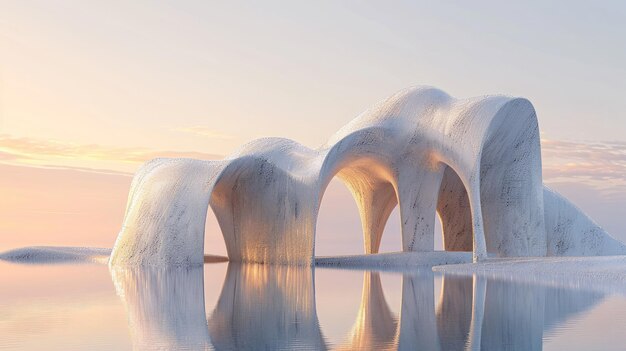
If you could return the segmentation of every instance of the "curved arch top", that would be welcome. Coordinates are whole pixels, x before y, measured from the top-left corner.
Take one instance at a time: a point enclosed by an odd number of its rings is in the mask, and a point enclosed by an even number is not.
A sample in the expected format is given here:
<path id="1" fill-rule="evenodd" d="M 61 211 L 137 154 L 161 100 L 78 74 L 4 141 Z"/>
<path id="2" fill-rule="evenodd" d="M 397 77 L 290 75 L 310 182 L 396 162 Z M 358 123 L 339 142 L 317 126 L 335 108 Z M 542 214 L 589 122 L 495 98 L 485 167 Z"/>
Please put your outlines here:
<path id="1" fill-rule="evenodd" d="M 554 232 L 554 218 L 585 216 L 576 208 L 560 211 L 554 207 L 564 206 L 562 201 L 551 200 L 544 205 L 539 134 L 536 112 L 527 99 L 496 96 L 466 99 L 456 99 L 433 87 L 413 87 L 397 93 L 356 118 L 341 129 L 318 149 L 311 149 L 289 139 L 265 138 L 250 142 L 222 161 L 204 161 L 185 159 L 159 159 L 148 162 L 136 174 L 132 184 L 125 218 L 109 264 L 201 264 L 203 260 L 203 233 L 206 214 L 209 204 L 215 213 L 225 239 L 229 259 L 235 261 L 308 265 L 314 262 L 315 227 L 321 198 L 330 180 L 336 175 L 348 186 L 358 203 L 364 231 L 366 253 L 376 253 L 387 217 L 397 204 L 400 208 L 403 251 L 434 251 L 434 217 L 439 210 L 448 241 L 447 249 L 473 251 L 475 260 L 485 259 L 488 254 L 499 256 L 543 256 L 547 254 L 568 254 L 568 250 L 556 250 L 552 247 L 555 235 L 576 242 L 577 252 L 604 254 L 604 247 L 579 249 L 589 241 L 580 239 L 589 232 L 589 222 L 582 228 L 571 226 L 566 234 Z M 593 235 L 613 239 L 596 225 Z"/>

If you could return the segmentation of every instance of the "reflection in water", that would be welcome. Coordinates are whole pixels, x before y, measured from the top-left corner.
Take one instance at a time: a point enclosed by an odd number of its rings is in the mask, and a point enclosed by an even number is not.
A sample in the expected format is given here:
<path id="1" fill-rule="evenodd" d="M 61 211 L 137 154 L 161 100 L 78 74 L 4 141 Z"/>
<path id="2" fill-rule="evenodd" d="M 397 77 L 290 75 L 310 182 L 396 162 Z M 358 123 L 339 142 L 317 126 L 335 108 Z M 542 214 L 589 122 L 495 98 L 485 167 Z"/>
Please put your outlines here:
<path id="1" fill-rule="evenodd" d="M 428 271 L 415 274 L 407 274 L 402 277 L 402 300 L 401 313 L 398 343 L 398 349 L 403 350 L 415 349 L 415 345 L 419 345 L 420 349 L 427 350 L 439 350 L 439 341 L 437 337 L 437 330 L 435 313 L 434 290 L 434 274 Z"/>
<path id="2" fill-rule="evenodd" d="M 390 348 L 395 343 L 396 327 L 396 321 L 393 314 L 386 301 L 384 295 L 379 272 L 365 272 L 364 277 L 363 288 L 360 307 L 356 321 L 351 331 L 347 342 L 339 348 L 342 350 L 382 350 Z"/>
<path id="3" fill-rule="evenodd" d="M 526 350 L 541 350 L 544 333 L 549 331 L 555 326 L 562 323 L 576 314 L 589 309 L 603 299 L 603 294 L 595 292 L 578 291 L 567 288 L 557 287 L 540 287 L 524 284 L 518 284 L 499 280 L 487 282 L 484 278 L 479 278 L 487 287 L 485 301 L 485 309 L 481 343 L 482 349 L 493 350 L 501 349 L 505 345 L 507 349 Z"/>
<path id="4" fill-rule="evenodd" d="M 310 349 L 325 349 L 325 344 L 320 330 L 315 307 L 313 268 L 309 267 L 248 264 L 230 263 L 220 297 L 214 310 L 209 316 L 209 329 L 214 347 L 218 350 L 272 350 L 281 349 L 286 350 L 299 348 Z"/>
<path id="5" fill-rule="evenodd" d="M 439 341 L 442 350 L 463 350 L 469 332 L 472 315 L 473 281 L 472 277 L 452 276 L 444 276 L 442 283 L 441 294 L 436 311 L 437 326 Z"/>
<path id="6" fill-rule="evenodd" d="M 210 342 L 205 315 L 203 277 L 203 267 L 171 267 L 165 268 L 143 267 L 117 267 L 110 270 L 117 293 L 121 298 L 126 306 L 133 345 L 135 349 L 203 349 L 209 346 Z"/>
<path id="7" fill-rule="evenodd" d="M 365 272 L 359 311 L 350 333 L 338 347 L 328 344 L 322 335 L 315 306 L 314 268 L 230 263 L 216 307 L 206 315 L 203 286 L 203 268 L 115 268 L 111 272 L 118 294 L 126 305 L 133 344 L 136 349 L 203 349 L 214 348 L 218 350 L 287 349 L 325 349 L 329 348 L 358 350 L 381 349 L 465 350 L 542 350 L 544 335 L 576 314 L 587 310 L 602 300 L 604 294 L 574 290 L 554 284 L 550 285 L 520 283 L 476 277 L 444 276 L 439 301 L 435 303 L 434 274 L 430 271 L 420 271 L 403 275 L 400 315 L 395 317 L 385 298 L 379 272 Z"/>

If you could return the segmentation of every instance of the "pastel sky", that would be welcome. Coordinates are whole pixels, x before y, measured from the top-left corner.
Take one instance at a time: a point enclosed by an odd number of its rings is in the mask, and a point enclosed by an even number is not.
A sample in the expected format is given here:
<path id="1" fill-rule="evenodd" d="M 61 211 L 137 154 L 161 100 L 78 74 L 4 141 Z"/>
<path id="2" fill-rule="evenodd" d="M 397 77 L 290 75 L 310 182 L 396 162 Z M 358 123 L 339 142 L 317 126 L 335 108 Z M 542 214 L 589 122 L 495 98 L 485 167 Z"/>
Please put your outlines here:
<path id="1" fill-rule="evenodd" d="M 616 211 L 626 205 L 626 75 L 626 5 L 620 1 L 527 1 L 517 5 L 493 1 L 422 2 L 318 1 L 314 2 L 268 1 L 255 3 L 191 1 L 87 1 L 0 0 L 0 162 L 4 173 L 0 177 L 0 208 L 9 212 L 0 215 L 0 249 L 23 243 L 56 243 L 112 245 L 125 203 L 128 178 L 144 160 L 159 156 L 179 156 L 212 159 L 228 154 L 241 144 L 262 136 L 284 136 L 314 147 L 320 145 L 341 126 L 379 100 L 409 85 L 434 85 L 459 98 L 496 93 L 527 97 L 536 107 L 542 132 L 545 182 L 563 192 L 618 237 L 626 238 L 622 229 L 626 223 Z M 78 211 L 88 217 L 109 210 L 111 218 L 93 234 L 50 233 L 49 221 L 60 221 L 56 212 Z M 358 221 L 329 218 L 325 225 L 359 227 Z M 342 205 L 353 206 L 337 186 Z M 71 215 L 64 222 L 77 220 Z"/>

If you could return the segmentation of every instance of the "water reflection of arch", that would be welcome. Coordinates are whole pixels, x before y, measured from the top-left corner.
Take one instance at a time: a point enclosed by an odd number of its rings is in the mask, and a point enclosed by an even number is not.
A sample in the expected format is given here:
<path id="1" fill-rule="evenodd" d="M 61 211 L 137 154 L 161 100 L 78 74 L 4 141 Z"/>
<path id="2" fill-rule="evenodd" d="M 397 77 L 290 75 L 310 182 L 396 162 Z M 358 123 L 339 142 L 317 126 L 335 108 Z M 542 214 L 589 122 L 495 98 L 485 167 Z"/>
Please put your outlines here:
<path id="1" fill-rule="evenodd" d="M 317 317 L 314 284 L 314 269 L 307 267 L 237 264 L 230 263 L 217 305 L 206 320 L 202 267 L 136 267 L 132 268 L 116 267 L 110 271 L 116 290 L 126 307 L 133 346 L 138 349 L 214 348 L 219 350 L 242 349 L 289 349 L 296 348 L 327 349 Z M 541 350 L 543 335 L 573 316 L 589 309 L 603 299 L 603 294 L 531 281 L 523 283 L 515 281 L 444 275 L 439 302 L 435 305 L 434 274 L 427 270 L 402 275 L 401 315 L 394 317 L 385 299 L 379 273 L 366 271 L 358 316 L 342 349 L 414 349 L 439 350 L 472 349 L 493 350 L 510 349 Z"/>
<path id="2" fill-rule="evenodd" d="M 165 268 L 149 267 L 116 267 L 111 269 L 112 279 L 118 294 L 126 307 L 133 349 L 146 350 L 183 349 L 210 349 L 210 341 L 205 312 L 203 276 L 203 267 L 169 267 Z"/>
<path id="3" fill-rule="evenodd" d="M 385 298 L 379 272 L 366 271 L 364 274 L 362 294 L 358 314 L 349 334 L 346 339 L 336 350 L 388 350 L 393 349 L 397 331 L 397 321 Z"/>
<path id="4" fill-rule="evenodd" d="M 358 314 L 349 334 L 345 340 L 337 349 L 342 350 L 390 350 L 394 349 L 405 350 L 411 350 L 417 348 L 427 350 L 441 350 L 438 335 L 437 316 L 435 312 L 434 285 L 433 273 L 427 270 L 415 273 L 402 275 L 402 298 L 400 315 L 395 317 L 386 300 L 382 286 L 379 272 L 364 272 L 362 298 Z M 458 295 L 445 295 L 451 297 L 458 298 Z M 453 315 L 455 311 L 448 311 Z"/>
<path id="5" fill-rule="evenodd" d="M 437 336 L 438 332 L 435 311 L 434 284 L 434 276 L 430 269 L 411 274 L 404 274 L 402 278 L 402 304 L 400 316 L 400 321 L 399 332 L 397 336 L 398 350 L 407 350 L 414 349 L 417 344 L 420 349 L 429 350 L 440 350 L 440 344 Z"/>
<path id="6" fill-rule="evenodd" d="M 208 322 L 210 336 L 215 350 L 254 350 L 263 349 L 268 350 L 301 348 L 322 350 L 326 348 L 319 325 L 315 305 L 313 269 L 309 267 L 280 266 L 229 263 L 225 281 L 215 309 L 210 314 Z"/>
<path id="7" fill-rule="evenodd" d="M 386 302 L 378 272 L 365 272 L 360 310 L 350 333 L 338 349 L 347 350 L 388 349 L 410 350 L 415 348 L 426 350 L 542 350 L 543 336 L 555 327 L 574 316 L 591 308 L 604 297 L 601 293 L 580 291 L 565 287 L 497 280 L 487 281 L 484 277 L 443 276 L 439 301 L 435 305 L 434 286 L 434 273 L 426 271 L 402 275 L 402 302 L 400 315 L 396 319 Z"/>
<path id="8" fill-rule="evenodd" d="M 471 308 L 466 325 L 460 327 L 459 343 L 452 344 L 441 341 L 437 336 L 440 331 L 440 323 L 442 318 L 453 317 L 466 310 L 459 311 L 458 307 L 467 304 L 468 298 L 471 306 L 471 277 L 469 294 L 458 295 L 458 280 L 451 281 L 446 289 L 442 291 L 442 296 L 446 302 L 435 311 L 434 284 L 434 274 L 428 270 L 402 275 L 402 287 L 401 308 L 399 317 L 394 316 L 385 298 L 379 272 L 365 272 L 363 285 L 362 298 L 358 314 L 350 333 L 337 350 L 390 350 L 394 349 L 409 350 L 417 348 L 427 350 L 451 350 L 458 349 L 450 346 L 461 346 L 465 345 L 471 317 Z M 444 320 L 442 326 L 446 326 Z M 462 300 L 459 305 L 458 299 Z"/>
<path id="9" fill-rule="evenodd" d="M 444 350 L 460 350 L 464 348 L 470 328 L 472 319 L 473 281 L 473 277 L 457 276 L 443 276 L 439 302 L 436 307 L 437 328 L 440 346 Z"/>
<path id="10" fill-rule="evenodd" d="M 503 345 L 512 345 L 509 349 L 518 350 L 542 350 L 543 336 L 557 326 L 579 314 L 589 310 L 603 300 L 605 295 L 596 291 L 576 289 L 542 282 L 532 283 L 524 283 L 495 279 L 487 281 L 485 277 L 475 277 L 474 281 L 486 287 L 484 295 L 484 317 L 482 324 L 481 350 L 497 350 L 502 349 Z"/>

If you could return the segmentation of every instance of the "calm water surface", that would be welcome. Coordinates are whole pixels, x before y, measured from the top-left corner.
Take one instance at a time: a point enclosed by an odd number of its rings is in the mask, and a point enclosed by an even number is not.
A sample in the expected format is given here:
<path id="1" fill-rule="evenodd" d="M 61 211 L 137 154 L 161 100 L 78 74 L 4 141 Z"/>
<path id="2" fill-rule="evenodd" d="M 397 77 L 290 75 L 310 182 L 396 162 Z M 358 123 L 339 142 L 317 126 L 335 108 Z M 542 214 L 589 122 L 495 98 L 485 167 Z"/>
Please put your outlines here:
<path id="1" fill-rule="evenodd" d="M 490 350 L 623 350 L 626 346 L 626 298 L 623 294 L 603 292 L 601 287 L 570 284 L 556 280 L 533 282 L 532 276 L 523 283 L 512 279 L 492 279 L 435 274 L 428 270 L 407 273 L 246 265 L 222 263 L 193 268 L 143 269 L 118 268 L 110 270 L 107 266 L 90 264 L 28 265 L 0 263 L 0 350 L 49 350 L 206 349 L 229 350 L 320 349 L 382 350 L 387 349 L 460 350 L 467 348 Z"/>

